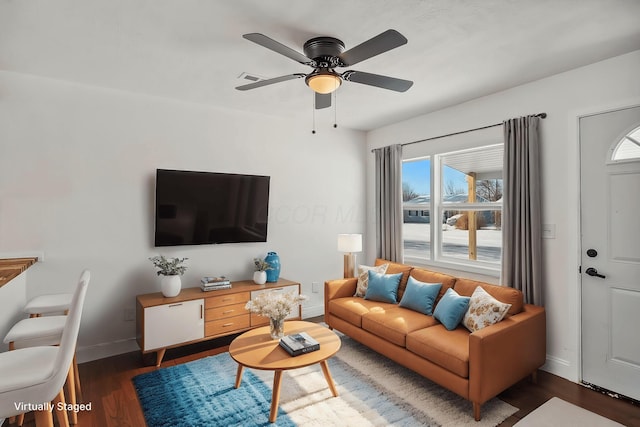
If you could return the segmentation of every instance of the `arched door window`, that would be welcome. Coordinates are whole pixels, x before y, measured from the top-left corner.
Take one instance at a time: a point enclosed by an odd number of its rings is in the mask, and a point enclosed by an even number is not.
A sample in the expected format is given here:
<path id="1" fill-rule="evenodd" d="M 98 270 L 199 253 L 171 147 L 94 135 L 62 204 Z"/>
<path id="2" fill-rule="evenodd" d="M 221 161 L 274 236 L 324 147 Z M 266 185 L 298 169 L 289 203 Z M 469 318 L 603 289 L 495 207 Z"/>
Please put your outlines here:
<path id="1" fill-rule="evenodd" d="M 615 146 L 612 153 L 611 161 L 617 161 L 640 160 L 640 127 L 637 127 L 622 138 Z"/>

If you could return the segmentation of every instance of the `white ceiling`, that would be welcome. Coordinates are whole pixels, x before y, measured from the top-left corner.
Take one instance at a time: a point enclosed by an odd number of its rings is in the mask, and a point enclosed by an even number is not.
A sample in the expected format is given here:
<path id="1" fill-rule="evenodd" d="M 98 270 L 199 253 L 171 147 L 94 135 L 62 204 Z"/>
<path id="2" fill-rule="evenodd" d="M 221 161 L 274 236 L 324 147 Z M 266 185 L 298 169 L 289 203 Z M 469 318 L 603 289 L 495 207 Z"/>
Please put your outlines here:
<path id="1" fill-rule="evenodd" d="M 312 70 L 242 38 L 243 33 L 260 32 L 300 52 L 305 40 L 322 35 L 340 38 L 348 49 L 392 27 L 408 38 L 408 44 L 353 66 L 357 70 L 413 80 L 415 85 L 404 94 L 347 82 L 337 92 L 338 126 L 368 130 L 621 54 L 640 49 L 640 0 L 287 0 L 0 0 L 0 69 L 90 85 L 308 121 L 311 126 L 313 94 L 301 78 L 245 92 L 233 88 L 244 83 L 237 78 L 244 72 L 267 78 Z M 317 127 L 333 125 L 333 108 L 316 113 Z"/>

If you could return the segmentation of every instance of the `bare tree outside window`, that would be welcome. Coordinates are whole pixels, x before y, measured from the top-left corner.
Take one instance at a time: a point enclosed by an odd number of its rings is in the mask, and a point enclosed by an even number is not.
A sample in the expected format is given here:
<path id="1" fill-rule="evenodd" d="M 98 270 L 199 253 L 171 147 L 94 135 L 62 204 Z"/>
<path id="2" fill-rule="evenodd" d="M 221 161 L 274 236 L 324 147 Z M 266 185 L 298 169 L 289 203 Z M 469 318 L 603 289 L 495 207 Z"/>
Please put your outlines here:
<path id="1" fill-rule="evenodd" d="M 409 183 L 405 182 L 404 181 L 402 185 L 403 191 L 403 201 L 407 201 L 415 198 L 419 196 L 419 194 L 414 191 L 414 190 Z"/>
<path id="2" fill-rule="evenodd" d="M 460 186 L 456 186 L 455 182 L 450 180 L 449 179 L 446 184 L 444 191 L 447 196 L 451 196 L 461 194 L 465 194 L 466 190 L 462 187 Z"/>
<path id="3" fill-rule="evenodd" d="M 490 180 L 481 180 L 476 183 L 476 195 L 485 199 L 491 202 L 499 201 L 502 197 L 502 180 L 496 179 L 492 179 Z"/>

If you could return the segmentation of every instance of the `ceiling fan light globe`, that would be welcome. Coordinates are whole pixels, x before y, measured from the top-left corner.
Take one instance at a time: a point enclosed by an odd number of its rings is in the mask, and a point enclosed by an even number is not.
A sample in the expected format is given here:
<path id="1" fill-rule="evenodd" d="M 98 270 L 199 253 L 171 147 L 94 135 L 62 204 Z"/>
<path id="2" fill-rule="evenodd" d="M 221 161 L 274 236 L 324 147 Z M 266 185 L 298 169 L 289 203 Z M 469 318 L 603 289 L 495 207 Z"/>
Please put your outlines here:
<path id="1" fill-rule="evenodd" d="M 312 74 L 305 79 L 306 84 L 315 92 L 321 94 L 327 94 L 331 93 L 337 89 L 342 84 L 342 79 L 338 76 L 334 74 Z"/>

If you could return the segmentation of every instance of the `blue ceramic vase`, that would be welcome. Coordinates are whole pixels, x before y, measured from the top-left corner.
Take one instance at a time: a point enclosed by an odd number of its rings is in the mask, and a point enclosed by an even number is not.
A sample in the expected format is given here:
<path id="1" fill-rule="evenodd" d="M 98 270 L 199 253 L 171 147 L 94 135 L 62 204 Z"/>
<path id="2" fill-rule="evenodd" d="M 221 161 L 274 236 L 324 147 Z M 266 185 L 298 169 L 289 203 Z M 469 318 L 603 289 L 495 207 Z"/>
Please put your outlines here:
<path id="1" fill-rule="evenodd" d="M 266 271 L 267 275 L 267 282 L 277 282 L 279 278 L 281 269 L 280 258 L 276 252 L 268 252 L 267 256 L 265 257 L 265 261 L 270 264 L 271 267 L 272 268 Z"/>

